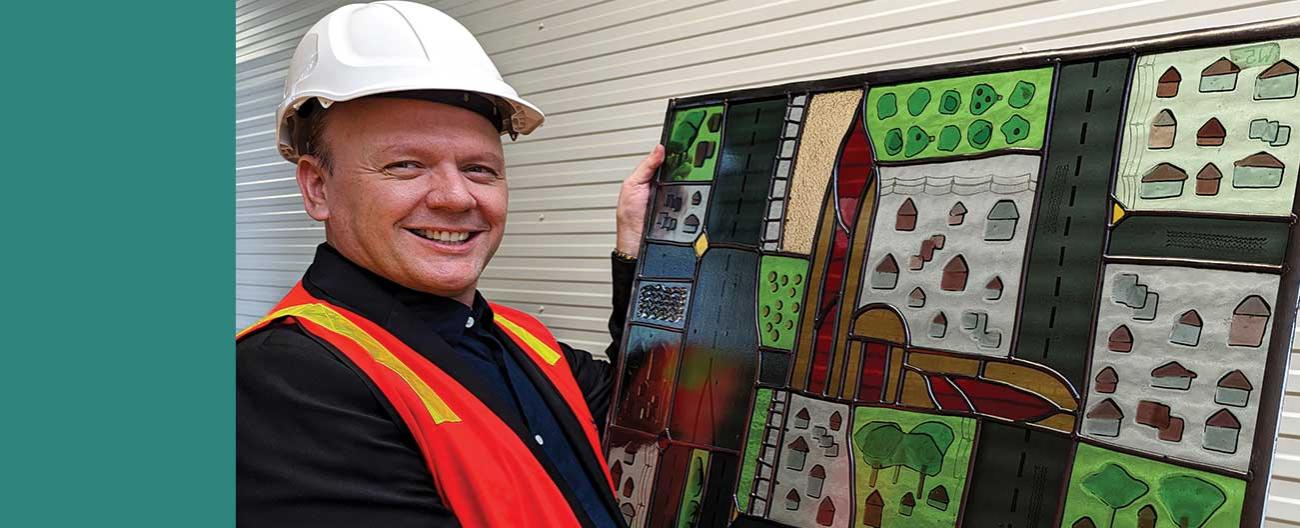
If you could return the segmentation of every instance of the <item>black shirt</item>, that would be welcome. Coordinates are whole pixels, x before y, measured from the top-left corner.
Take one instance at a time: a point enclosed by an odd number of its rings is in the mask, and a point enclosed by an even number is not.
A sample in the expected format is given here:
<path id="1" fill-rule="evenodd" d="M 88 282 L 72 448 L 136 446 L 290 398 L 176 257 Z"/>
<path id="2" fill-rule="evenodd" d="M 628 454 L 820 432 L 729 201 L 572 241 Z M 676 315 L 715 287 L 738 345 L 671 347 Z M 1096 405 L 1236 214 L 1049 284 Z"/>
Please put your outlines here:
<path id="1" fill-rule="evenodd" d="M 246 336 L 237 346 L 237 518 L 240 526 L 456 526 L 455 516 L 441 503 L 413 436 L 376 386 L 344 354 L 293 325 L 273 325 Z M 464 385 L 515 431 L 556 481 L 584 525 L 605 526 L 615 523 L 619 513 L 576 419 L 535 366 L 493 325 L 490 307 L 479 294 L 471 307 L 453 300 L 406 289 L 353 264 L 323 243 L 302 281 L 309 293 L 360 314 L 386 329 Z M 569 363 L 598 426 L 602 430 L 614 383 L 612 365 L 561 343 L 560 351 Z M 613 342 L 606 353 L 616 359 L 635 265 L 614 260 L 613 312 L 609 324 Z"/>

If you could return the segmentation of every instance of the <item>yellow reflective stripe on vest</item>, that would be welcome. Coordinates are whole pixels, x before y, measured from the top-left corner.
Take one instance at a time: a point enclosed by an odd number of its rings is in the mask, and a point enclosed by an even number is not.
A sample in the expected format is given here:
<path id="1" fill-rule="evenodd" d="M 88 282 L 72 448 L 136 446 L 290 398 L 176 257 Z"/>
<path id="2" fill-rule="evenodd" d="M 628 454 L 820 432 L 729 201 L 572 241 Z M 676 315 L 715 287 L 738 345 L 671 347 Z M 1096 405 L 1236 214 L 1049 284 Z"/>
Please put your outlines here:
<path id="1" fill-rule="evenodd" d="M 462 421 L 433 390 L 404 363 L 370 335 L 345 317 L 329 307 L 319 303 L 311 303 L 288 307 L 277 311 L 264 318 L 257 324 L 283 317 L 292 317 L 303 318 L 351 340 L 361 347 L 377 362 L 398 374 L 419 397 L 435 424 Z"/>
<path id="2" fill-rule="evenodd" d="M 549 365 L 555 365 L 560 358 L 560 354 L 527 330 L 498 313 L 494 313 L 494 320 L 497 324 L 502 326 L 520 338 L 537 354 Z"/>

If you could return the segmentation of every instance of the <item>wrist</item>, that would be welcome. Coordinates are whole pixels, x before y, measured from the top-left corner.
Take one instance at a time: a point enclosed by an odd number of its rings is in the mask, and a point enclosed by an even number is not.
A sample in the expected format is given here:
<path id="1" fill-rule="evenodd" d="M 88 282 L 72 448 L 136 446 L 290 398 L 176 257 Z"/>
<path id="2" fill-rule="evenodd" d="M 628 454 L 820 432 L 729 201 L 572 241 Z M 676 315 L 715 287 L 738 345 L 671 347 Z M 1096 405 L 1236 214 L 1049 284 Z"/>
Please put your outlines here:
<path id="1" fill-rule="evenodd" d="M 630 235 L 621 235 L 617 237 L 615 247 L 615 252 L 625 255 L 630 259 L 635 259 L 639 257 L 640 242 L 640 238 L 639 234 L 634 236 Z"/>

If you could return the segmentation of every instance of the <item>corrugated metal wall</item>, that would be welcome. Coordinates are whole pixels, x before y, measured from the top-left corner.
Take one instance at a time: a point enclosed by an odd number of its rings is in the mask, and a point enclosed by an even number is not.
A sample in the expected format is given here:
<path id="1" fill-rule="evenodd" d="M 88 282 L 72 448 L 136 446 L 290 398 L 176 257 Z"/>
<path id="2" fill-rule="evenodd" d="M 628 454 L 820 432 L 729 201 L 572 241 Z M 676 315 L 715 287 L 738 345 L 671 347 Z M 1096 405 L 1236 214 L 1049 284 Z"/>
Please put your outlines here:
<path id="1" fill-rule="evenodd" d="M 512 203 L 506 238 L 479 286 L 488 298 L 537 313 L 565 342 L 596 351 L 609 342 L 604 327 L 609 310 L 608 255 L 614 243 L 613 209 L 621 180 L 658 139 L 667 98 L 883 69 L 1113 41 L 1149 35 L 1280 18 L 1300 13 L 1300 1 L 1198 0 L 1177 1 L 887 0 L 860 2 L 841 0 L 751 0 L 428 1 L 461 21 L 477 35 L 508 81 L 549 115 L 547 124 L 537 133 L 506 146 Z M 237 0 L 236 5 L 236 324 L 242 328 L 267 311 L 302 273 L 324 231 L 302 212 L 291 165 L 281 160 L 274 149 L 274 108 L 281 94 L 284 71 L 298 39 L 314 22 L 343 1 Z M 1300 369 L 1291 370 L 1269 508 L 1269 526 L 1300 526 Z"/>

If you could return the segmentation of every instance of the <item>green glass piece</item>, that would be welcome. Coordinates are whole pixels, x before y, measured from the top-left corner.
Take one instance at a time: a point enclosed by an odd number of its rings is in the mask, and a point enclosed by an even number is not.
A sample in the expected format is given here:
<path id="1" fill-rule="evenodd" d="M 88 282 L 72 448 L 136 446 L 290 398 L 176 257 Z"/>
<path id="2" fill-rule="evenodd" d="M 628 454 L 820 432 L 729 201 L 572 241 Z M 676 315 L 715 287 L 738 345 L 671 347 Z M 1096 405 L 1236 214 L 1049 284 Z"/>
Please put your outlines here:
<path id="1" fill-rule="evenodd" d="M 949 152 L 955 150 L 960 143 L 962 134 L 960 128 L 954 125 L 947 125 L 941 131 L 938 137 L 938 141 L 937 148 L 942 151 Z"/>
<path id="2" fill-rule="evenodd" d="M 1035 85 L 1020 79 L 1014 87 L 1007 103 L 1013 108 L 1022 108 L 1026 106 L 1032 101 L 1036 91 Z"/>
<path id="3" fill-rule="evenodd" d="M 676 527 L 681 528 L 693 527 L 698 523 L 700 511 L 704 500 L 704 485 L 705 475 L 708 469 L 710 457 L 710 452 L 698 449 L 692 449 L 688 470 L 687 478 L 678 512 Z"/>
<path id="4" fill-rule="evenodd" d="M 883 94 L 877 102 L 877 114 L 879 119 L 887 119 L 897 114 L 897 97 L 893 92 Z"/>
<path id="5" fill-rule="evenodd" d="M 885 144 L 885 149 L 889 155 L 897 155 L 902 151 L 903 145 L 902 131 L 898 128 L 893 128 L 886 133 Z"/>
<path id="6" fill-rule="evenodd" d="M 973 88 L 970 104 L 970 112 L 974 115 L 981 115 L 988 111 L 1001 97 L 992 86 L 984 83 L 980 83 Z"/>
<path id="7" fill-rule="evenodd" d="M 941 96 L 938 109 L 941 114 L 950 115 L 954 114 L 961 108 L 961 93 L 954 89 L 948 89 Z"/>
<path id="8" fill-rule="evenodd" d="M 924 129 L 916 126 L 911 126 L 908 130 L 905 145 L 904 156 L 909 158 L 918 155 L 928 147 L 930 143 L 934 138 L 926 133 Z"/>
<path id="9" fill-rule="evenodd" d="M 1004 136 L 1007 144 L 1014 144 L 1028 138 L 1030 126 L 1029 122 L 1016 113 L 1001 125 L 1000 129 Z"/>
<path id="10" fill-rule="evenodd" d="M 931 100 L 931 95 L 929 90 L 924 87 L 918 87 L 909 97 L 907 103 L 909 114 L 913 116 L 919 116 L 927 107 Z"/>
<path id="11" fill-rule="evenodd" d="M 968 142 L 972 147 L 983 150 L 987 146 L 992 138 L 993 130 L 992 124 L 986 120 L 980 119 L 972 123 L 968 129 L 967 134 Z"/>
<path id="12" fill-rule="evenodd" d="M 760 286 L 758 300 L 761 345 L 791 351 L 794 345 L 793 325 L 786 325 L 801 318 L 800 302 L 803 298 L 808 264 L 806 260 L 790 257 L 767 255 L 760 260 Z"/>

